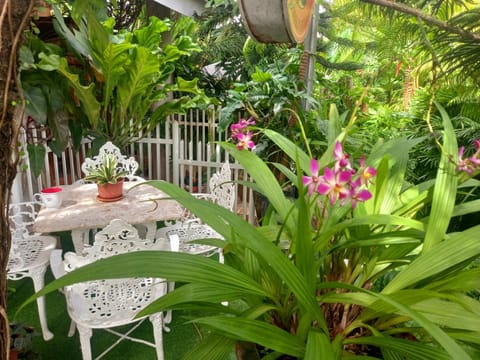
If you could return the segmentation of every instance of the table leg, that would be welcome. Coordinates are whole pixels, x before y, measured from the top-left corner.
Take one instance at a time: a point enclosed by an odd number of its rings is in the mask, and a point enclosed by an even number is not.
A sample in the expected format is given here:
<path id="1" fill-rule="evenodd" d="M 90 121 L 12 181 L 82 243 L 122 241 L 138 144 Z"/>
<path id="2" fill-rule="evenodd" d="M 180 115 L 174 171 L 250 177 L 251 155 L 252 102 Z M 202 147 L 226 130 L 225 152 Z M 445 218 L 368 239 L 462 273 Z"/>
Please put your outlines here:
<path id="1" fill-rule="evenodd" d="M 145 224 L 146 228 L 146 239 L 153 240 L 155 239 L 156 230 L 157 230 L 156 226 L 156 222 L 152 222 L 152 223 Z"/>
<path id="2" fill-rule="evenodd" d="M 74 245 L 75 253 L 80 254 L 83 252 L 84 245 L 89 243 L 89 230 L 83 230 L 75 229 L 71 231 L 71 235 L 73 244 Z"/>

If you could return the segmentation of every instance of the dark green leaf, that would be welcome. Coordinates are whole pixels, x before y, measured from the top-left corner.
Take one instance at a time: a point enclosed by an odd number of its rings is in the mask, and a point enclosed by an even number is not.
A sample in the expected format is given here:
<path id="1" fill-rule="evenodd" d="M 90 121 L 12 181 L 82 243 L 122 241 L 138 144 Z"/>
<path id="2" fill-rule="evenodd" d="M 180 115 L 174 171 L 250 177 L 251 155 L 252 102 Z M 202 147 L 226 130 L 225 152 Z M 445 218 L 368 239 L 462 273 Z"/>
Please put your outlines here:
<path id="1" fill-rule="evenodd" d="M 46 149 L 44 145 L 40 144 L 36 145 L 32 144 L 27 144 L 27 148 L 29 159 L 31 170 L 35 177 L 39 177 L 44 168 L 45 159 L 46 153 Z"/>

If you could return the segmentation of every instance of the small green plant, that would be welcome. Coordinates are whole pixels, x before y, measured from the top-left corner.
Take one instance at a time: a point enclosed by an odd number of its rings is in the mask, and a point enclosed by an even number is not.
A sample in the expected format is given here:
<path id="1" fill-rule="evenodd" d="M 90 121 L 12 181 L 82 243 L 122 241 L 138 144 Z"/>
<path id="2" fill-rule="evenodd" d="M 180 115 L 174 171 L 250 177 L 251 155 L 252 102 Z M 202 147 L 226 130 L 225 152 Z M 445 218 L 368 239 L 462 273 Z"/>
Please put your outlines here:
<path id="1" fill-rule="evenodd" d="M 89 181 L 94 182 L 98 184 L 115 184 L 129 172 L 117 167 L 117 161 L 114 155 L 107 154 L 103 156 L 101 164 L 96 167 L 89 167 L 89 174 L 85 176 L 85 181 Z"/>
<path id="2" fill-rule="evenodd" d="M 21 323 L 12 322 L 10 325 L 10 345 L 11 351 L 16 351 L 19 359 L 30 359 L 32 360 L 41 358 L 33 350 L 33 336 L 39 336 L 39 334 L 34 327 Z"/>

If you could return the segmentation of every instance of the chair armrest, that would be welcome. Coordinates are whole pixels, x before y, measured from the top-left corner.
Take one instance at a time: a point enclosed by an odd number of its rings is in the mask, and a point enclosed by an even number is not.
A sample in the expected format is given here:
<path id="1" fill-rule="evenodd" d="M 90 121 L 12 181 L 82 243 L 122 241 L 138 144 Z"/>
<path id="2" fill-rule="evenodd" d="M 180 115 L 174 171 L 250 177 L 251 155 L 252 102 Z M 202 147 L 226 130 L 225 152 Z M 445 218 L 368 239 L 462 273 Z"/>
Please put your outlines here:
<path id="1" fill-rule="evenodd" d="M 213 200 L 213 198 L 212 194 L 208 193 L 192 193 L 190 194 L 198 199 L 209 200 Z"/>

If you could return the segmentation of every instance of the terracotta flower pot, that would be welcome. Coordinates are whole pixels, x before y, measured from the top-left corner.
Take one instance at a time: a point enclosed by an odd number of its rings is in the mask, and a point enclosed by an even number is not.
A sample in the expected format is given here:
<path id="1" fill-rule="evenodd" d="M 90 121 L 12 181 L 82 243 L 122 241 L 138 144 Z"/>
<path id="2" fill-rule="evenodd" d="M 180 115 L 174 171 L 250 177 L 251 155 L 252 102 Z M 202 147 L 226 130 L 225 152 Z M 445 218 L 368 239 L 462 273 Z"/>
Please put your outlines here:
<path id="1" fill-rule="evenodd" d="M 105 202 L 111 202 L 120 200 L 123 196 L 123 186 L 124 180 L 122 179 L 115 184 L 97 184 L 98 189 L 98 193 L 97 200 Z"/>

